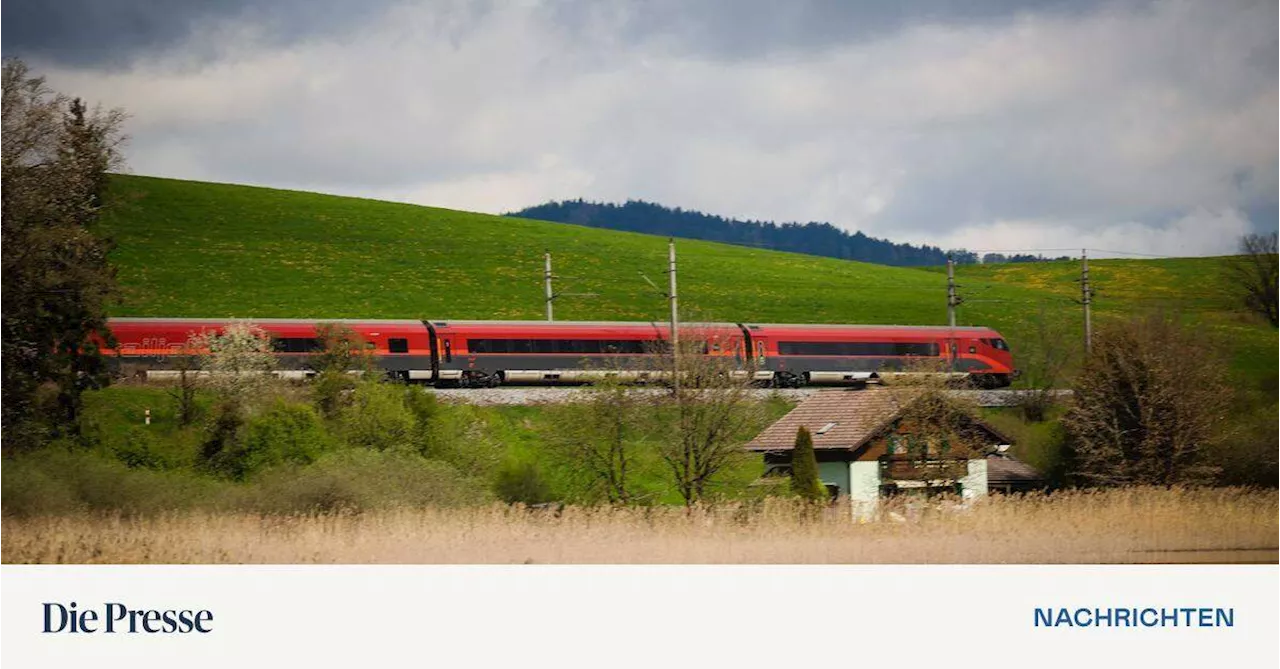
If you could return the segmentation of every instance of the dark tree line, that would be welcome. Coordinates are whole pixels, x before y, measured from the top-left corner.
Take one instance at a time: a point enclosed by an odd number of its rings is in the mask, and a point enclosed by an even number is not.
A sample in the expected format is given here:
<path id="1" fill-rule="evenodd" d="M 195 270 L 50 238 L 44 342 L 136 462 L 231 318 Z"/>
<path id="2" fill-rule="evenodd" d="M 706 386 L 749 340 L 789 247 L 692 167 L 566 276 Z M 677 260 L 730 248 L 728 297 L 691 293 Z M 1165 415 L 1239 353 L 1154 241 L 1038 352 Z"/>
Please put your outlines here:
<path id="1" fill-rule="evenodd" d="M 6 450 L 28 447 L 51 437 L 75 435 L 84 391 L 107 383 L 105 364 L 91 340 L 94 335 L 109 341 L 105 308 L 115 294 L 115 272 L 107 261 L 108 243 L 93 232 L 105 195 L 107 171 L 120 162 L 122 112 L 87 108 L 83 102 L 54 92 L 21 61 L 13 60 L 3 64 L 2 242 L 3 246 L 3 415 Z"/>
<path id="2" fill-rule="evenodd" d="M 541 204 L 508 214 L 510 216 L 672 237 L 713 241 L 731 244 L 895 266 L 935 266 L 945 264 L 948 254 L 959 264 L 973 264 L 979 261 L 979 255 L 962 249 L 947 251 L 935 246 L 902 244 L 868 236 L 860 232 L 850 233 L 824 222 L 782 223 L 738 220 L 636 200 L 620 204 L 588 202 L 578 199 Z M 1008 257 L 1000 256 L 999 262 L 1021 262 L 1045 259 L 1037 256 L 1016 255 Z"/>
<path id="3" fill-rule="evenodd" d="M 513 216 L 616 230 L 703 240 L 897 266 L 945 265 L 947 253 L 938 247 L 900 244 L 867 236 L 860 232 L 850 234 L 828 223 L 782 223 L 737 220 L 640 201 L 629 201 L 624 204 L 595 203 L 579 200 L 551 202 L 508 214 Z"/>

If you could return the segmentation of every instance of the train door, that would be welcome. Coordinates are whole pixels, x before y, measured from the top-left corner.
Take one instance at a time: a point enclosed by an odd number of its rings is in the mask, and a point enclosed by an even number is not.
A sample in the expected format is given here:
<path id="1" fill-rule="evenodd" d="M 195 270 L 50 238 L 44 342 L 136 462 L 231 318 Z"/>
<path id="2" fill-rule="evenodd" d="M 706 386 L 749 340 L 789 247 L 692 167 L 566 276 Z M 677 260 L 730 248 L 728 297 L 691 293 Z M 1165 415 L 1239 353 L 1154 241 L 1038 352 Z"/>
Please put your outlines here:
<path id="1" fill-rule="evenodd" d="M 432 382 L 436 381 L 439 377 L 440 353 L 440 346 L 434 326 L 429 321 L 422 321 L 428 331 L 431 378 Z"/>

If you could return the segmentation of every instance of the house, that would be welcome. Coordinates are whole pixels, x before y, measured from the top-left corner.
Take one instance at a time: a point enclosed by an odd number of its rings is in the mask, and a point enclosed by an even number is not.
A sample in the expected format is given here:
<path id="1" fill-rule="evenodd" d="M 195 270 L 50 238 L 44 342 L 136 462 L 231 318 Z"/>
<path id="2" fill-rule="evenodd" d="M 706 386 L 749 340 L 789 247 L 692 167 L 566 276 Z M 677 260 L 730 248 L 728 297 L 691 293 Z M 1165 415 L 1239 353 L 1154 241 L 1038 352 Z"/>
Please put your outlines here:
<path id="1" fill-rule="evenodd" d="M 827 390 L 813 394 L 746 445 L 748 450 L 764 454 L 766 477 L 789 475 L 797 429 L 804 425 L 811 432 L 821 481 L 836 495 L 845 496 L 864 511 L 873 510 L 882 496 L 952 491 L 968 499 L 987 495 L 992 460 L 987 457 L 988 452 L 1005 453 L 999 446 L 1011 443 L 1007 437 L 978 418 L 966 416 L 957 419 L 955 433 L 948 436 L 924 435 L 912 422 L 914 402 L 924 401 L 924 393 L 900 388 L 876 388 L 859 390 Z M 994 465 L 1003 477 L 1010 470 L 1003 458 Z M 1006 485 L 1015 485 L 1006 478 L 1000 479 Z"/>
<path id="2" fill-rule="evenodd" d="M 988 485 L 989 492 L 1011 493 L 1043 491 L 1048 488 L 1048 481 L 1041 473 L 1029 465 L 1012 457 L 1005 452 L 997 452 L 987 455 Z"/>

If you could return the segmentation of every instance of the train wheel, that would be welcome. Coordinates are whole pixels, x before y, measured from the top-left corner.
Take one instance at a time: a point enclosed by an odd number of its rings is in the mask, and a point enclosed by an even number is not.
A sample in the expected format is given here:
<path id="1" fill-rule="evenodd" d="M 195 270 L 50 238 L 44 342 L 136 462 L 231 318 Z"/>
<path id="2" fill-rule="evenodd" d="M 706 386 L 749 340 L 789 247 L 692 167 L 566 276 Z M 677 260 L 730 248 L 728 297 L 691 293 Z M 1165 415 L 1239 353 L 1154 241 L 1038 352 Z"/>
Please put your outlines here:
<path id="1" fill-rule="evenodd" d="M 491 388 L 498 387 L 503 382 L 502 372 L 495 372 L 487 377 L 487 386 Z"/>

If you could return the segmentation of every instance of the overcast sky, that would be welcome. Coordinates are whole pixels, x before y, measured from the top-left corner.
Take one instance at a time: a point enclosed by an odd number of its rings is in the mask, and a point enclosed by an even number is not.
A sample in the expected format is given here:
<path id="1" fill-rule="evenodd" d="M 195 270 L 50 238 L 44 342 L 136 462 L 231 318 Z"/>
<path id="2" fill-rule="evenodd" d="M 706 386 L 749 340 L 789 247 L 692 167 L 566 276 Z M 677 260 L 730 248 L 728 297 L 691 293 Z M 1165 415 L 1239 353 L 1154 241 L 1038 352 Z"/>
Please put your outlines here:
<path id="1" fill-rule="evenodd" d="M 1170 255 L 1229 254 L 1242 233 L 1277 229 L 1277 2 L 1216 0 L 1153 2 L 861 1 L 636 1 L 350 2 L 346 0 L 9 0 L 3 3 L 3 55 L 23 57 L 57 89 L 128 111 L 128 171 L 139 174 L 295 188 L 498 213 L 554 199 L 646 200 L 734 217 L 782 221 L 821 221 L 899 241 L 978 249 L 1102 248 Z"/>

